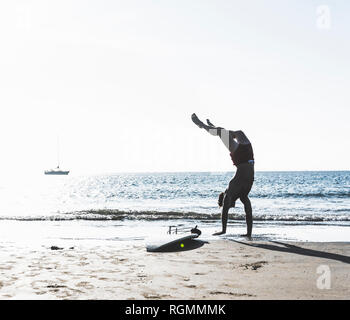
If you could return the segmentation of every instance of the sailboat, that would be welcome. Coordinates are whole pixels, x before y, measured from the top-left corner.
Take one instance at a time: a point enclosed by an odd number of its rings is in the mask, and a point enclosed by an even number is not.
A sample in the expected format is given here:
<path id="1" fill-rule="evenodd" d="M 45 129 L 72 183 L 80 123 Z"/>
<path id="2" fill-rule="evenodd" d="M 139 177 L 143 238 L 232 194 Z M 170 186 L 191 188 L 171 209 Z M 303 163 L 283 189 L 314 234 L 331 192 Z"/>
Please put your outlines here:
<path id="1" fill-rule="evenodd" d="M 55 169 L 45 170 L 45 175 L 68 175 L 69 173 L 69 171 L 61 170 L 58 165 Z"/>
<path id="2" fill-rule="evenodd" d="M 69 173 L 69 171 L 61 170 L 59 166 L 59 142 L 57 139 L 57 156 L 58 164 L 56 168 L 55 169 L 45 170 L 45 175 L 68 175 Z"/>

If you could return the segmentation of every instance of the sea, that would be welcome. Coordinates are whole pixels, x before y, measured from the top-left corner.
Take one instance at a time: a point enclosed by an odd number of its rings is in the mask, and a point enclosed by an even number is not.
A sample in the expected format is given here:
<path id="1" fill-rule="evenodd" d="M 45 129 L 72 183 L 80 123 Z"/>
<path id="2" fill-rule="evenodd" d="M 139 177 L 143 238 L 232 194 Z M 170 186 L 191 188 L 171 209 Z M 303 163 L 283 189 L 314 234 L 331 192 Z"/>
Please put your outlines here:
<path id="1" fill-rule="evenodd" d="M 170 225 L 185 233 L 195 226 L 202 230 L 202 238 L 211 242 L 217 239 L 240 240 L 246 231 L 244 207 L 238 199 L 235 208 L 230 209 L 227 233 L 221 236 L 211 236 L 215 232 L 221 230 L 221 211 L 217 204 L 219 192 L 225 191 L 235 172 L 182 172 L 180 173 L 122 173 L 94 175 L 45 176 L 44 174 L 29 179 L 19 178 L 0 181 L 0 242 L 29 244 L 42 246 L 55 245 L 73 246 L 79 243 L 139 242 L 144 241 L 154 235 L 166 235 Z M 350 171 L 299 171 L 297 172 L 256 172 L 254 184 L 250 194 L 253 211 L 253 240 L 274 241 L 311 241 L 346 242 L 350 241 Z"/>

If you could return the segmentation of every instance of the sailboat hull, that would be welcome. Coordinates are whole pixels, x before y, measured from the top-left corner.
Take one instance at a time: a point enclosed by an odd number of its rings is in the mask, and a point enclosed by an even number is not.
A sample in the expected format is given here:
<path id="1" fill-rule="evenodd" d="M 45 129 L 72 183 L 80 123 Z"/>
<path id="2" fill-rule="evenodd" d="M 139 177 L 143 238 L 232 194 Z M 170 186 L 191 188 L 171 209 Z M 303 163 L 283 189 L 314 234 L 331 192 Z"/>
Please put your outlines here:
<path id="1" fill-rule="evenodd" d="M 45 171 L 45 175 L 68 175 L 69 173 L 69 171 Z"/>

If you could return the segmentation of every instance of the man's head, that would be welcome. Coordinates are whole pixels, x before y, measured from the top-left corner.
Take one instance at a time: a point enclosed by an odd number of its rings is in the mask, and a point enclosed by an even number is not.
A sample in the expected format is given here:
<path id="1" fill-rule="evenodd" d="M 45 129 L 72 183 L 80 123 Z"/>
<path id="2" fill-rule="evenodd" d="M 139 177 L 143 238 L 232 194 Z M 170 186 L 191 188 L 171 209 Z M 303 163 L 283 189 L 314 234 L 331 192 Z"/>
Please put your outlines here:
<path id="1" fill-rule="evenodd" d="M 219 207 L 222 207 L 223 205 L 224 199 L 226 195 L 226 191 L 228 190 L 225 190 L 225 192 L 221 192 L 219 195 L 218 202 Z M 235 201 L 233 201 L 230 206 L 230 208 L 234 208 L 235 206 Z"/>
<path id="2" fill-rule="evenodd" d="M 221 192 L 218 199 L 218 203 L 219 207 L 222 207 L 223 205 L 223 201 L 225 194 L 225 192 Z"/>

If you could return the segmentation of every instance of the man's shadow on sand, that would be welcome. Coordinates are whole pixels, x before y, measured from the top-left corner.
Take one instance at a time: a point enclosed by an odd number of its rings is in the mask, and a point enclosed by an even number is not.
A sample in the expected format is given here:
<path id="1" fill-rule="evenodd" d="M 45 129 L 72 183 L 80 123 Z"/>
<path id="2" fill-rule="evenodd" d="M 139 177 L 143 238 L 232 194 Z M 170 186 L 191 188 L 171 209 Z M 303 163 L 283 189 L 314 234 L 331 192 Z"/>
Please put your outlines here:
<path id="1" fill-rule="evenodd" d="M 243 242 L 235 240 L 230 240 L 240 244 L 270 250 L 291 253 L 298 254 L 307 256 L 316 257 L 334 260 L 350 264 L 350 257 L 343 255 L 316 250 L 299 247 L 295 245 L 280 242 L 276 241 L 269 241 L 278 245 L 259 243 L 251 243 Z"/>

